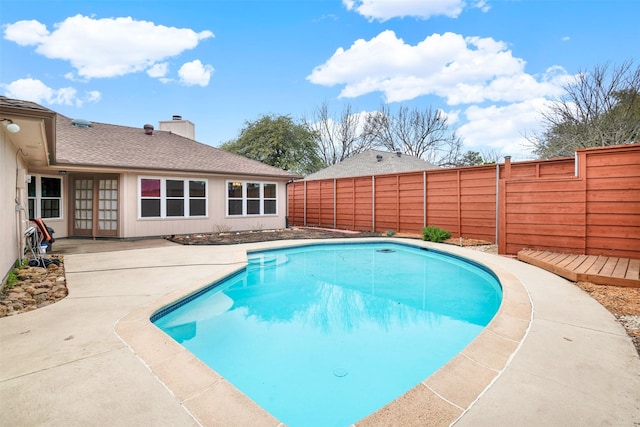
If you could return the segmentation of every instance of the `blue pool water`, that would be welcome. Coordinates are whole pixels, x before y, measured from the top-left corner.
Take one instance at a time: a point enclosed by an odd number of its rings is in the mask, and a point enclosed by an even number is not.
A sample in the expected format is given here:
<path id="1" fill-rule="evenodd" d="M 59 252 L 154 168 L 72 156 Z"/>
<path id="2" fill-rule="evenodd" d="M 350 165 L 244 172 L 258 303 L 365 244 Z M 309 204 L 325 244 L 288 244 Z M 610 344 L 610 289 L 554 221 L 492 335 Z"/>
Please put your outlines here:
<path id="1" fill-rule="evenodd" d="M 151 319 L 155 324 L 244 393 L 288 426 L 348 426 L 385 405 L 421 382 L 463 349 L 488 323 L 498 310 L 502 297 L 500 284 L 489 271 L 461 259 L 407 245 L 382 243 L 348 244 L 314 245 L 249 254 L 249 264 L 245 270 L 211 287 L 196 297 L 163 310 Z"/>

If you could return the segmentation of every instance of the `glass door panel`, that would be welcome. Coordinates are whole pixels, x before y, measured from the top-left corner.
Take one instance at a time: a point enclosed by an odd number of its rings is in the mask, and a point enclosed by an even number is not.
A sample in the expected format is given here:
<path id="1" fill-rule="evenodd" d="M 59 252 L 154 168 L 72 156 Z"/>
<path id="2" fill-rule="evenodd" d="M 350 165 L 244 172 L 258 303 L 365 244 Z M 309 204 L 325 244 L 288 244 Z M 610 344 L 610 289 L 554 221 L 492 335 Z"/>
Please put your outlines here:
<path id="1" fill-rule="evenodd" d="M 109 177 L 95 176 L 90 178 L 78 177 L 73 180 L 74 210 L 74 217 L 73 221 L 74 235 L 99 237 L 104 236 L 117 236 L 118 232 L 118 177 Z"/>
<path id="2" fill-rule="evenodd" d="M 99 190 L 98 217 L 98 230 L 103 231 L 117 231 L 118 197 L 118 179 L 100 179 L 98 184 Z"/>
<path id="3" fill-rule="evenodd" d="M 94 181 L 91 177 L 86 179 L 74 179 L 74 202 L 75 206 L 74 213 L 74 234 L 91 235 L 93 228 L 93 191 Z"/>

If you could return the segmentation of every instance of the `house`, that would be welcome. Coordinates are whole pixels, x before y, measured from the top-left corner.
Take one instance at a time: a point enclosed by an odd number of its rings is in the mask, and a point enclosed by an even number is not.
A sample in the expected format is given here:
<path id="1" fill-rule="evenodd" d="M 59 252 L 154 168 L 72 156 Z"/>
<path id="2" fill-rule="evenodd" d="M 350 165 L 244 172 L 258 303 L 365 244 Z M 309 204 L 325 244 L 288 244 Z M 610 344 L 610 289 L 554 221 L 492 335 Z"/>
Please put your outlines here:
<path id="1" fill-rule="evenodd" d="M 219 231 L 282 228 L 286 226 L 286 183 L 299 177 L 286 171 L 194 141 L 194 124 L 177 116 L 159 123 L 159 130 L 148 124 L 136 128 L 69 118 L 32 102 L 0 97 L 0 156 L 1 172 L 0 235 L 2 251 L 0 271 L 7 272 L 23 250 L 23 234 L 28 225 L 28 219 L 41 217 L 55 232 L 55 238 L 76 236 L 130 238 Z"/>
<path id="2" fill-rule="evenodd" d="M 316 180 L 338 178 L 375 175 L 416 171 L 438 168 L 438 167 L 417 157 L 406 155 L 399 152 L 390 152 L 370 149 L 346 159 L 336 164 L 306 176 L 304 180 Z"/>

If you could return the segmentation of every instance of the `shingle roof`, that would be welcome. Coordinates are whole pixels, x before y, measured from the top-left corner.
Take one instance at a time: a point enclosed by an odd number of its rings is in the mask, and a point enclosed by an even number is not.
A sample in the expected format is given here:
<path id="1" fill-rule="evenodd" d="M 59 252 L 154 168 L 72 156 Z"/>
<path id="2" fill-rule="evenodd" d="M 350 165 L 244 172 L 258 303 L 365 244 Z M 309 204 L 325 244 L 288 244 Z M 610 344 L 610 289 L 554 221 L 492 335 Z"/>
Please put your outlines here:
<path id="1" fill-rule="evenodd" d="M 4 96 L 0 96 L 0 109 L 11 108 L 23 110 L 29 110 L 33 111 L 53 114 L 54 112 L 33 102 L 16 99 L 8 98 Z"/>
<path id="2" fill-rule="evenodd" d="M 306 180 L 315 180 L 333 178 L 351 177 L 406 172 L 437 168 L 437 166 L 416 157 L 403 154 L 399 156 L 395 153 L 370 149 L 346 159 L 336 164 L 309 175 L 304 178 Z"/>
<path id="3" fill-rule="evenodd" d="M 71 119 L 58 114 L 57 119 L 57 148 L 55 157 L 57 165 L 69 165 L 176 171 L 200 172 L 287 178 L 298 178 L 294 174 L 259 162 L 212 147 L 167 131 L 154 130 L 152 135 L 146 135 L 143 127 L 137 128 L 93 122 L 90 127 L 82 127 L 74 126 Z"/>

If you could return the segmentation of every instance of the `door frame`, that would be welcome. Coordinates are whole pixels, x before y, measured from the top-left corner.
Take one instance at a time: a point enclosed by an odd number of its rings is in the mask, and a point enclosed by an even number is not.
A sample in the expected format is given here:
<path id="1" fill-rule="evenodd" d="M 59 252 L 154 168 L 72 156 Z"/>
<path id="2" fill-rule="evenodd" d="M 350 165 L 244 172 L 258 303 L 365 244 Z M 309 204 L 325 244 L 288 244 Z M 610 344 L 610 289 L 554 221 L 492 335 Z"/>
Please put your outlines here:
<path id="1" fill-rule="evenodd" d="M 94 238 L 109 237 L 120 237 L 121 219 L 122 182 L 121 178 L 121 174 L 111 173 L 73 173 L 68 175 L 68 208 L 69 216 L 68 228 L 70 237 L 90 237 Z M 99 230 L 98 226 L 99 198 L 98 196 L 99 192 L 98 184 L 100 179 L 116 180 L 117 184 L 117 206 L 116 210 L 117 220 L 116 230 Z M 93 214 L 92 223 L 92 228 L 89 233 L 77 232 L 75 225 L 76 214 L 75 205 L 75 183 L 77 179 L 93 179 L 93 202 L 92 210 Z"/>

